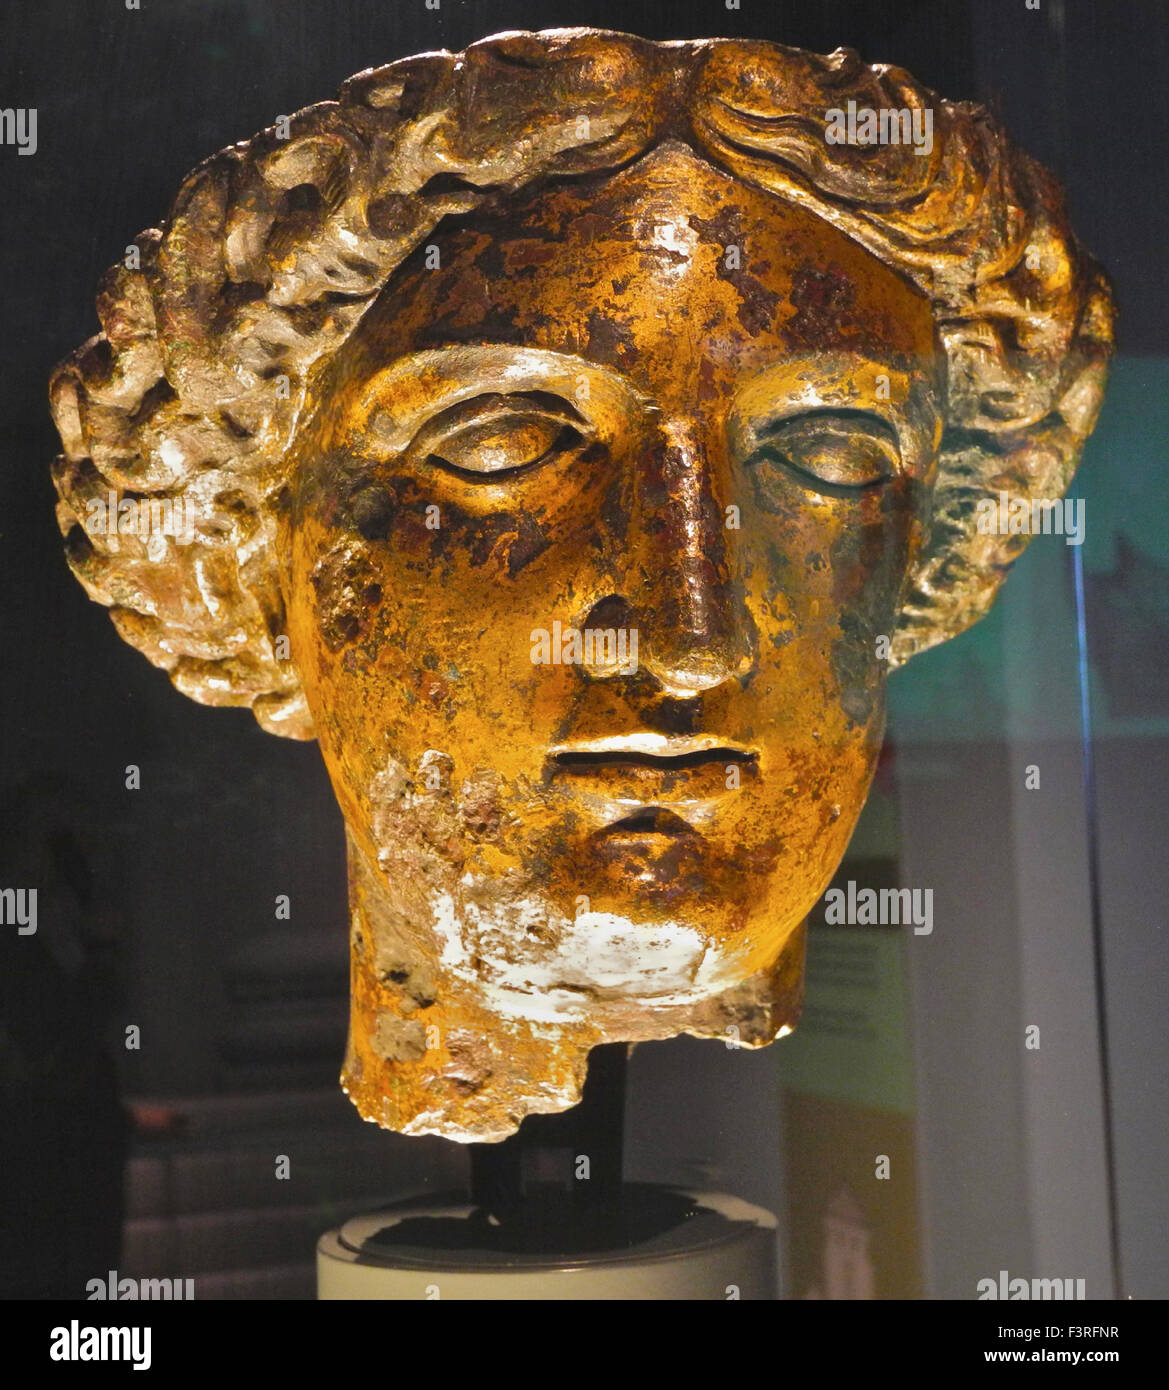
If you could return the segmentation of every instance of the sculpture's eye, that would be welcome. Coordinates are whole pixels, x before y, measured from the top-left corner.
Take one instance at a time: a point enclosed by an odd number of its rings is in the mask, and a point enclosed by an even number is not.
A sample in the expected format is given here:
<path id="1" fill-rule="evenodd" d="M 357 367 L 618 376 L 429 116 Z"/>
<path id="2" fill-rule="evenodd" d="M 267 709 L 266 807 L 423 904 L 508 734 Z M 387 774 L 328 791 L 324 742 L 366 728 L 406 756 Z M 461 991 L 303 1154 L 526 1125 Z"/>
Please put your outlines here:
<path id="1" fill-rule="evenodd" d="M 850 495 L 881 484 L 894 477 L 900 466 L 900 452 L 892 429 L 879 417 L 863 412 L 815 413 L 782 420 L 766 428 L 759 446 L 748 462 L 757 480 L 757 486 L 782 485 L 779 469 L 802 484 L 831 495 Z"/>
<path id="2" fill-rule="evenodd" d="M 533 468 L 576 451 L 589 440 L 588 426 L 581 416 L 563 399 L 540 392 L 519 395 L 497 394 L 479 396 L 438 413 L 417 432 L 406 453 L 420 463 L 441 467 L 475 481 L 494 480 Z"/>

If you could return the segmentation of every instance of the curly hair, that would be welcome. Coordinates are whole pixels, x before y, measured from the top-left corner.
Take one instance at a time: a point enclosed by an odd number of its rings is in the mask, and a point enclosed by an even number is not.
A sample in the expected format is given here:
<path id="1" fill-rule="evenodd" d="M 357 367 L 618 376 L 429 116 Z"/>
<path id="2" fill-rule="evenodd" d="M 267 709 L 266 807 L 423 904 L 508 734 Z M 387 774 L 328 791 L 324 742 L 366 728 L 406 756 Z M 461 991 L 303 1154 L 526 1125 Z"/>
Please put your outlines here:
<path id="1" fill-rule="evenodd" d="M 613 32 L 572 29 L 495 35 L 458 54 L 430 52 L 354 75 L 335 101 L 313 105 L 205 161 L 185 179 L 163 228 L 145 231 L 103 281 L 96 304 L 102 330 L 55 369 L 49 395 L 64 451 L 53 467 L 70 566 L 91 597 L 110 607 L 115 627 L 191 697 L 212 705 L 248 705 L 268 731 L 311 739 L 313 728 L 293 664 L 279 656 L 285 609 L 278 582 L 273 506 L 313 365 L 336 351 L 399 265 L 444 219 L 545 180 L 618 169 L 672 138 L 738 178 L 811 210 L 865 247 L 928 295 L 947 365 L 945 425 L 931 515 L 907 585 L 891 650 L 894 664 L 957 633 L 984 614 L 1028 537 L 977 534 L 976 503 L 1003 490 L 1026 499 L 1056 499 L 1067 487 L 1101 402 L 1112 339 L 1112 299 L 1105 276 L 1074 239 L 1053 177 L 1012 143 L 981 106 L 944 101 L 896 67 L 864 64 L 847 48 L 822 56 L 764 41 L 708 40 L 660 43 Z M 827 111 L 845 103 L 933 113 L 934 141 L 927 158 L 908 145 L 832 145 L 825 140 Z M 113 491 L 121 498 L 180 501 L 196 518 L 193 539 L 89 535 L 80 519 L 87 505 Z"/>

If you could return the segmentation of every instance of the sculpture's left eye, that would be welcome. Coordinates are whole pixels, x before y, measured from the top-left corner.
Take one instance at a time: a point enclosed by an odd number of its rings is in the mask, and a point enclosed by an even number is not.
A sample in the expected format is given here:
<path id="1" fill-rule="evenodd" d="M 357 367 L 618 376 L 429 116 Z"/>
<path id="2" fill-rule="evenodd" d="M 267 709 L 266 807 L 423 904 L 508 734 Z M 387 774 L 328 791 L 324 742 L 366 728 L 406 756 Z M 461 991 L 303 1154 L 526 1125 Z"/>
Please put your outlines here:
<path id="1" fill-rule="evenodd" d="M 519 395 L 495 394 L 476 397 L 438 413 L 419 430 L 405 452 L 415 461 L 444 469 L 475 481 L 496 480 L 558 459 L 579 450 L 589 439 L 588 423 L 564 400 L 541 392 Z"/>
<path id="2" fill-rule="evenodd" d="M 764 440 L 749 461 L 757 485 L 769 491 L 780 485 L 780 474 L 814 490 L 837 497 L 856 495 L 890 480 L 900 469 L 900 454 L 892 428 L 878 417 L 860 411 L 826 412 L 819 411 L 778 421 L 764 430 Z"/>

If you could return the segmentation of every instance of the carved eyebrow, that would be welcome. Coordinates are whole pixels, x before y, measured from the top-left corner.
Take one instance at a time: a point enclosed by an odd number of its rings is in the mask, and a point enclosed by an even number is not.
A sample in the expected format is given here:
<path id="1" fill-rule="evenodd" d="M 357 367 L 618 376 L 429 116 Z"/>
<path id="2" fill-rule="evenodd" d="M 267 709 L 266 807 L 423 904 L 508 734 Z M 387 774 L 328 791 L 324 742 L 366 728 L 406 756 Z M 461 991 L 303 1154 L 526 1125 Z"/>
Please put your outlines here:
<path id="1" fill-rule="evenodd" d="M 850 352 L 789 358 L 752 376 L 737 392 L 726 419 L 729 437 L 739 453 L 746 454 L 792 421 L 816 415 L 856 418 L 857 427 L 887 434 L 907 462 L 931 455 L 940 436 L 940 416 L 930 388 L 938 383 L 923 380 L 892 364 Z"/>
<path id="2" fill-rule="evenodd" d="M 462 428 L 499 417 L 543 414 L 551 418 L 557 418 L 585 432 L 592 432 L 592 423 L 566 395 L 546 390 L 502 391 L 494 388 L 491 383 L 480 383 L 481 389 L 471 394 L 461 394 L 453 401 L 437 398 L 431 409 L 417 420 L 407 448 L 411 447 L 424 435 L 441 432 L 445 428 Z M 377 435 L 395 432 L 395 422 L 383 423 L 384 415 L 375 412 L 371 422 L 372 432 Z"/>
<path id="3" fill-rule="evenodd" d="M 899 412 L 891 418 L 875 410 L 853 406 L 813 405 L 805 408 L 781 408 L 760 419 L 743 422 L 735 433 L 740 456 L 746 458 L 771 444 L 782 445 L 785 437 L 814 432 L 818 423 L 828 430 L 832 427 L 880 441 L 892 451 L 896 458 L 898 471 L 903 471 L 914 452 L 913 427 Z"/>
<path id="4" fill-rule="evenodd" d="M 762 425 L 752 426 L 752 431 L 759 442 L 764 442 L 796 425 L 812 420 L 822 419 L 827 423 L 843 420 L 858 428 L 883 438 L 888 442 L 899 446 L 898 432 L 890 421 L 874 411 L 851 407 L 814 407 L 807 410 L 785 413 L 774 417 Z"/>
<path id="5" fill-rule="evenodd" d="M 496 472 L 514 473 L 526 470 L 537 462 L 510 467 L 465 469 L 444 454 L 439 446 L 462 433 L 508 419 L 540 416 L 559 426 L 559 436 L 570 430 L 583 447 L 596 437 L 593 426 L 573 405 L 562 397 L 545 392 L 508 393 L 484 392 L 441 409 L 422 422 L 405 450 L 406 455 L 426 455 L 430 461 L 437 456 L 442 465 L 458 475 L 477 480 Z"/>
<path id="6" fill-rule="evenodd" d="M 595 406 L 603 406 L 605 400 L 624 409 L 645 407 L 643 396 L 622 374 L 579 356 L 507 344 L 463 344 L 404 355 L 373 374 L 361 388 L 356 412 L 362 428 L 373 427 L 387 447 L 405 448 L 419 427 L 440 411 L 485 394 L 520 395 L 539 393 L 557 396 L 588 420 Z"/>
<path id="7" fill-rule="evenodd" d="M 611 382 L 629 396 L 641 395 L 622 373 L 581 356 L 512 344 L 485 343 L 477 344 L 460 343 L 435 349 L 424 350 L 399 357 L 370 376 L 361 392 L 362 400 L 369 404 L 394 386 L 407 383 L 423 374 L 446 380 L 454 391 L 479 386 L 485 369 L 503 370 L 505 377 L 495 379 L 491 389 L 505 393 L 541 389 L 539 385 L 525 386 L 519 383 L 530 379 L 534 384 L 546 379 L 574 386 L 583 374 Z M 570 398 L 580 392 L 564 392 Z"/>

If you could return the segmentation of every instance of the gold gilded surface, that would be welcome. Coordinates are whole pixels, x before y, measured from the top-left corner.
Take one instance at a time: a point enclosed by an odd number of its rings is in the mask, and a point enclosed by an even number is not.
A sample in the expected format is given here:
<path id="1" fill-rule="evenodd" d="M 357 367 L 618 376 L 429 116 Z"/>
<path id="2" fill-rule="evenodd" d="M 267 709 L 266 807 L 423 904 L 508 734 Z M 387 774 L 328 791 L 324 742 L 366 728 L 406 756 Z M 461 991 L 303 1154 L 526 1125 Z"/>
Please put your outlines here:
<path id="1" fill-rule="evenodd" d="M 57 369 L 51 395 L 65 450 L 54 471 L 71 566 L 122 632 L 197 700 L 250 706 L 270 731 L 318 740 L 348 829 L 353 1009 L 343 1083 L 363 1116 L 397 1130 L 497 1141 L 529 1114 L 574 1104 L 592 1045 L 693 1033 L 762 1046 L 797 1022 L 805 919 L 839 863 L 865 799 L 882 738 L 887 670 L 981 617 L 1028 536 L 983 534 L 974 523 L 980 498 L 1060 496 L 1096 417 L 1111 340 L 1111 302 L 1104 277 L 1071 237 L 1056 187 L 978 108 L 947 104 L 898 71 L 746 40 L 656 44 L 624 35 L 579 30 L 508 35 L 359 74 L 329 103 L 215 157 L 189 177 L 164 228 L 138 238 L 139 266 L 111 271 L 98 304 L 104 332 Z M 834 145 L 825 139 L 827 112 L 847 101 L 930 114 L 931 147 Z M 189 505 L 194 536 L 95 534 L 85 518 L 108 492 Z"/>

